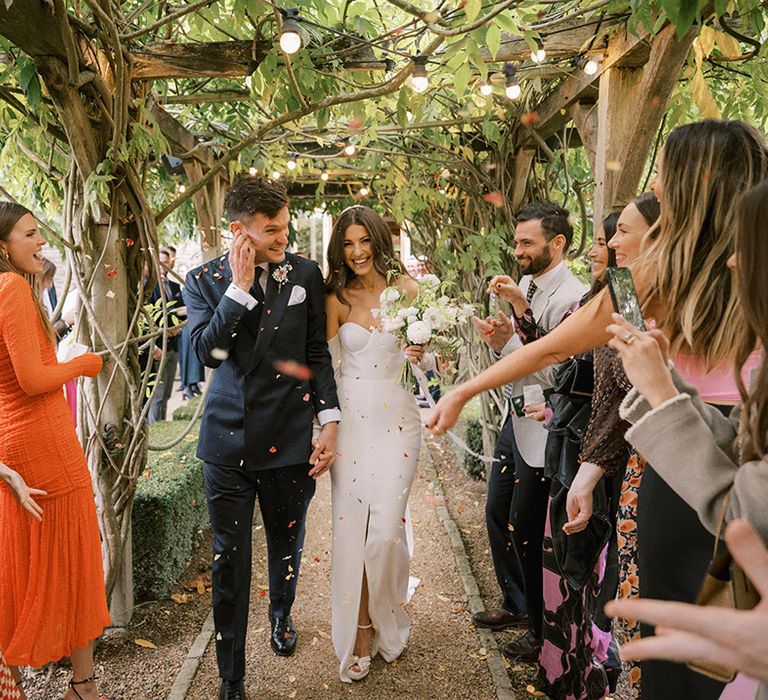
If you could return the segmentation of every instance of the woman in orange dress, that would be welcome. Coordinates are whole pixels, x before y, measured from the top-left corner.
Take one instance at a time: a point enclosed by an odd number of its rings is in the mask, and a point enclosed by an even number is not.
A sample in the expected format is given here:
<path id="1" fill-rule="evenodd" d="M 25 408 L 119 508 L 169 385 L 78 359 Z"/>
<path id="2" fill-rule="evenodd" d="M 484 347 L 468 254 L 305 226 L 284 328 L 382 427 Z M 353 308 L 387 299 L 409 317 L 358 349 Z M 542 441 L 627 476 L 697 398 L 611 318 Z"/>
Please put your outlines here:
<path id="1" fill-rule="evenodd" d="M 102 367 L 101 358 L 89 352 L 66 363 L 57 363 L 52 328 L 32 286 L 43 268 L 39 253 L 45 244 L 32 214 L 19 204 L 0 201 L 0 461 L 17 472 L 26 483 L 47 494 L 36 497 L 46 516 L 39 522 L 3 483 L 0 489 L 0 647 L 18 680 L 17 666 L 40 666 L 69 655 L 74 673 L 64 700 L 94 700 L 98 697 L 94 675 L 92 642 L 109 622 L 102 567 L 100 538 L 91 480 L 84 454 L 76 435 L 62 387 L 68 380 L 81 376 L 94 377 Z"/>

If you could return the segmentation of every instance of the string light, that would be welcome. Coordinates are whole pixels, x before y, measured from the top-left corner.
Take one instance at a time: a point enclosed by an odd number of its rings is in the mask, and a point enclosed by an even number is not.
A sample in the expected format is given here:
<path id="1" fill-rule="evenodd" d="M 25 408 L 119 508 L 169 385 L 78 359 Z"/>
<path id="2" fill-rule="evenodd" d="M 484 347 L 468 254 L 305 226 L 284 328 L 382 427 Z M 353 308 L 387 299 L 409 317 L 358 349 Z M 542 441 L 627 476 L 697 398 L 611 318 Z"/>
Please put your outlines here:
<path id="1" fill-rule="evenodd" d="M 503 70 L 504 70 L 505 80 L 505 92 L 507 97 L 512 100 L 518 99 L 521 95 L 522 90 L 517 80 L 515 66 L 509 62 L 505 62 Z"/>
<path id="2" fill-rule="evenodd" d="M 531 52 L 531 60 L 535 63 L 543 63 L 546 58 L 546 52 L 544 48 L 543 42 L 540 38 L 536 38 L 536 50 Z"/>
<path id="3" fill-rule="evenodd" d="M 177 185 L 177 191 L 182 194 L 186 192 L 186 186 L 182 183 L 181 183 Z"/>
<path id="4" fill-rule="evenodd" d="M 302 39 L 298 22 L 299 16 L 299 11 L 296 7 L 289 9 L 280 9 L 283 19 L 280 35 L 279 43 L 282 51 L 289 55 L 297 53 L 302 48 Z"/>
<path id="5" fill-rule="evenodd" d="M 329 175 L 326 168 L 325 164 L 321 164 L 321 171 L 320 178 L 323 182 L 327 182 L 329 179 Z"/>
<path id="6" fill-rule="evenodd" d="M 426 91 L 429 86 L 429 81 L 427 69 L 427 56 L 417 55 L 412 58 L 414 65 L 410 83 L 411 88 L 417 93 L 422 93 Z"/>
<path id="7" fill-rule="evenodd" d="M 602 55 L 596 55 L 586 60 L 583 67 L 585 74 L 592 76 L 596 75 L 600 67 L 600 62 L 602 59 Z"/>
<path id="8" fill-rule="evenodd" d="M 254 176 L 257 174 L 257 170 L 255 166 L 253 165 L 252 164 L 249 168 L 249 174 L 250 176 Z"/>
<path id="9" fill-rule="evenodd" d="M 484 80 L 480 80 L 477 84 L 477 88 L 482 96 L 486 97 L 490 96 L 493 92 L 493 86 L 488 82 Z"/>
<path id="10" fill-rule="evenodd" d="M 348 156 L 353 156 L 356 152 L 356 148 L 355 144 L 350 141 L 349 139 L 345 139 L 344 144 L 345 142 L 344 149 L 344 153 Z"/>
<path id="11" fill-rule="evenodd" d="M 369 192 L 369 191 L 367 187 L 363 186 L 359 189 L 358 194 L 362 197 L 368 196 Z"/>
<path id="12" fill-rule="evenodd" d="M 287 169 L 292 171 L 296 169 L 297 167 L 296 154 L 291 154 L 289 159 L 286 165 Z"/>
<path id="13" fill-rule="evenodd" d="M 274 180 L 279 180 L 281 176 L 281 173 L 278 171 L 276 170 L 272 172 L 271 177 Z"/>

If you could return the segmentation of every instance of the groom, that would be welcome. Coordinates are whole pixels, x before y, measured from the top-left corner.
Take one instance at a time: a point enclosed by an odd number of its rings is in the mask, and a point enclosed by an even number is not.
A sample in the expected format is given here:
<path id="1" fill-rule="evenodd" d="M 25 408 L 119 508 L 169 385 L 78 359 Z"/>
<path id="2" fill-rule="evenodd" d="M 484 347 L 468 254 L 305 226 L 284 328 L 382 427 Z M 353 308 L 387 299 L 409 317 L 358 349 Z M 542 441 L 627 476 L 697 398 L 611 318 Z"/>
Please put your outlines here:
<path id="1" fill-rule="evenodd" d="M 219 699 L 244 700 L 245 646 L 251 579 L 253 509 L 257 497 L 263 519 L 268 551 L 271 645 L 276 654 L 288 657 L 294 652 L 297 634 L 289 616 L 295 595 L 305 531 L 305 514 L 315 490 L 315 479 L 330 468 L 334 460 L 337 425 L 340 414 L 331 360 L 326 341 L 323 278 L 317 263 L 286 253 L 290 218 L 286 188 L 265 178 L 240 175 L 226 194 L 225 208 L 234 238 L 229 253 L 189 272 L 184 292 L 192 346 L 203 364 L 215 369 L 200 427 L 197 455 L 203 461 L 209 511 L 213 532 L 213 603 L 217 657 L 221 681 Z M 314 414 L 322 425 L 318 438 L 312 440 Z"/>

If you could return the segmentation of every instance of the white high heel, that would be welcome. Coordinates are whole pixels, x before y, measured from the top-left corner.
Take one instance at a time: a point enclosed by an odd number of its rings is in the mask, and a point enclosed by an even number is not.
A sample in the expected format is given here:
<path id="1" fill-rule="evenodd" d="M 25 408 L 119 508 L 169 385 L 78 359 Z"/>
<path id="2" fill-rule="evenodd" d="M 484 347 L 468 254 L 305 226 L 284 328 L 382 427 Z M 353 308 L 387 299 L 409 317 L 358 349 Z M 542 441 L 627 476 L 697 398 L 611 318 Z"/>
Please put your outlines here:
<path id="1" fill-rule="evenodd" d="M 353 681 L 361 681 L 369 675 L 371 663 L 371 657 L 370 654 L 363 657 L 352 656 L 353 662 L 347 667 L 347 676 Z M 374 626 L 371 624 L 366 625 L 358 625 L 357 629 L 370 629 Z M 355 671 L 353 667 L 357 666 L 359 670 Z"/>

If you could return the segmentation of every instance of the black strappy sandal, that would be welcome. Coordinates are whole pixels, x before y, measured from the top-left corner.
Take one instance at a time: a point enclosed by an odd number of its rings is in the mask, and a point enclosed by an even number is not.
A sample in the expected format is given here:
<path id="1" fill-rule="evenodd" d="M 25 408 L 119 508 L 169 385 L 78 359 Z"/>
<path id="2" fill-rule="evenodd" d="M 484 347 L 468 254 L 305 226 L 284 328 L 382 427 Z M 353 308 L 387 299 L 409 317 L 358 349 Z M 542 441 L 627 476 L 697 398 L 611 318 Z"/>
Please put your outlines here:
<path id="1" fill-rule="evenodd" d="M 96 682 L 97 678 L 96 674 L 92 674 L 92 675 L 82 680 L 78 681 L 74 681 L 74 679 L 70 679 L 69 686 L 77 696 L 80 700 L 84 700 L 80 694 L 75 686 L 79 685 L 83 685 L 92 682 Z M 106 696 L 100 695 L 98 700 L 113 700 Z"/>

